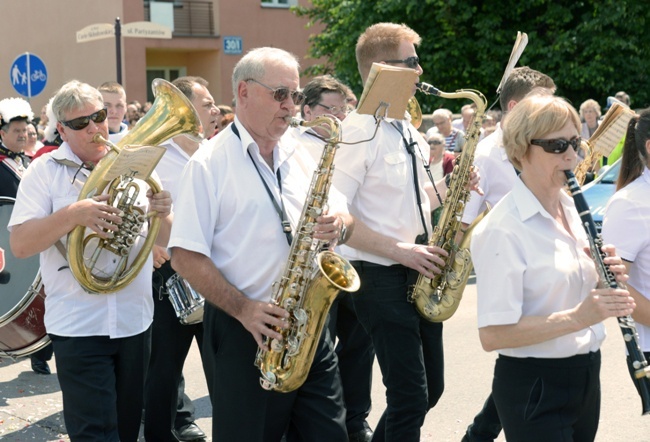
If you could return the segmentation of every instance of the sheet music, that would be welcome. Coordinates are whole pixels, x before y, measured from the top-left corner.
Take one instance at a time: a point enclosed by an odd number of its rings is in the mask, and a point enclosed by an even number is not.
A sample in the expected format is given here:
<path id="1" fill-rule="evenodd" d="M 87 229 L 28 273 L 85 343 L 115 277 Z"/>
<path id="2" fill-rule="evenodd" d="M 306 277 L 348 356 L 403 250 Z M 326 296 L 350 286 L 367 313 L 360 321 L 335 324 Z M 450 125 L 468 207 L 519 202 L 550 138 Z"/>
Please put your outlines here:
<path id="1" fill-rule="evenodd" d="M 588 142 L 595 152 L 603 156 L 609 156 L 612 151 L 626 134 L 628 125 L 631 118 L 635 115 L 633 111 L 626 107 L 617 103 L 613 103 L 593 135 L 589 138 Z"/>
<path id="2" fill-rule="evenodd" d="M 516 64 L 521 56 L 528 42 L 528 38 L 526 33 L 522 33 L 518 31 L 516 40 L 514 45 L 512 49 L 510 57 L 502 78 L 496 91 L 498 95 L 505 82 L 514 68 Z"/>
<path id="3" fill-rule="evenodd" d="M 140 179 L 145 180 L 149 177 L 164 154 L 166 149 L 160 146 L 139 146 L 133 147 L 127 146 L 120 151 L 115 161 L 106 174 L 106 180 L 111 180 L 122 175 L 128 175 Z"/>

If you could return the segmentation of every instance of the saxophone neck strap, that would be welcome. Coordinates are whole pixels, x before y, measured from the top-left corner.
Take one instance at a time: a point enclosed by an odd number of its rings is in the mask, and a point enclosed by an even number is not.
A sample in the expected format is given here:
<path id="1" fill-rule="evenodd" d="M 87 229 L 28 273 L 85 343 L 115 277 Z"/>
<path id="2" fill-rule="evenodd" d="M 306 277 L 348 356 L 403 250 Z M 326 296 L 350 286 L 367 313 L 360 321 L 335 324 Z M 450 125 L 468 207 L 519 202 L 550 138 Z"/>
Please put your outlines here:
<path id="1" fill-rule="evenodd" d="M 423 212 L 419 187 L 419 182 L 417 174 L 417 165 L 415 151 L 415 146 L 418 146 L 418 142 L 414 141 L 410 130 L 408 131 L 409 137 L 408 142 L 404 134 L 403 125 L 402 121 L 392 121 L 390 124 L 400 133 L 406 149 L 411 158 L 413 178 L 414 190 L 415 192 L 417 205 L 424 231 L 424 236 L 428 239 L 429 237 Z M 425 167 L 426 168 L 431 180 L 432 179 L 427 163 Z M 424 160 L 423 163 L 426 163 Z"/>
<path id="2" fill-rule="evenodd" d="M 291 246 L 293 238 L 290 223 L 287 216 L 282 195 L 282 180 L 280 168 L 277 169 L 276 175 L 278 186 L 280 193 L 280 203 L 279 205 L 271 190 L 262 175 L 252 155 L 248 149 L 247 152 L 256 171 L 280 219 L 282 229 L 287 239 L 289 246 Z M 241 137 L 234 122 L 230 124 L 230 126 L 235 134 L 241 141 Z"/>

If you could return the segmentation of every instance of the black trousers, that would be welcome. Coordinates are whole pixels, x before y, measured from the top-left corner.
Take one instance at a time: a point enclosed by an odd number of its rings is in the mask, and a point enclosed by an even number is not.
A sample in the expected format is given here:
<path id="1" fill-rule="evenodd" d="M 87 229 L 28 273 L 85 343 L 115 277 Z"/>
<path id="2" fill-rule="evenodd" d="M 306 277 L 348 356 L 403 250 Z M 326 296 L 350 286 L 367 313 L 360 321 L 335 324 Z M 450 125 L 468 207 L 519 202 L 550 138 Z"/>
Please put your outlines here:
<path id="1" fill-rule="evenodd" d="M 628 355 L 626 360 L 629 371 L 636 389 L 640 396 L 643 398 L 643 396 L 641 393 L 641 381 L 637 379 L 634 374 L 635 369 L 632 365 L 634 361 Z M 650 400 L 642 401 L 643 409 L 647 409 L 650 405 Z M 646 361 L 650 363 L 650 352 L 643 352 Z"/>
<path id="2" fill-rule="evenodd" d="M 356 260 L 353 264 L 361 279 L 361 289 L 352 295 L 354 306 L 360 322 L 371 337 L 381 370 L 386 391 L 387 407 L 383 413 L 374 432 L 373 441 L 395 441 L 404 442 L 420 440 L 420 429 L 427 413 L 438 401 L 444 389 L 444 356 L 442 340 L 442 323 L 432 323 L 421 317 L 407 298 L 409 286 L 415 282 L 418 274 L 401 265 L 383 266 Z"/>
<path id="3" fill-rule="evenodd" d="M 253 337 L 240 322 L 212 305 L 206 303 L 204 321 L 205 332 L 203 354 L 203 360 L 213 408 L 212 430 L 214 441 L 279 442 L 286 431 L 289 440 L 299 440 L 311 442 L 347 442 L 347 433 L 345 429 L 345 412 L 336 357 L 328 330 L 324 329 L 307 379 L 301 387 L 289 393 L 283 393 L 264 390 L 260 385 L 260 373 L 254 363 L 258 347 Z"/>
<path id="4" fill-rule="evenodd" d="M 328 328 L 332 339 L 339 338 L 335 350 L 337 355 L 343 390 L 343 394 L 346 410 L 346 427 L 349 434 L 357 433 L 369 427 L 366 421 L 371 409 L 372 368 L 375 356 L 372 341 L 357 318 L 352 301 L 350 293 L 346 292 L 341 292 L 333 303 L 330 312 Z"/>
<path id="5" fill-rule="evenodd" d="M 51 343 L 41 349 L 35 352 L 30 355 L 31 359 L 39 361 L 46 361 L 44 362 L 51 360 L 51 359 L 53 355 L 53 347 Z"/>
<path id="6" fill-rule="evenodd" d="M 177 442 L 172 430 L 194 421 L 194 407 L 190 400 L 184 393 L 184 380 L 182 376 L 183 366 L 194 338 L 201 349 L 203 339 L 203 324 L 181 325 L 163 284 L 175 273 L 167 261 L 163 266 L 153 272 L 154 317 L 151 336 L 151 354 L 145 388 L 145 425 L 144 434 L 146 440 L 160 442 Z"/>
<path id="7" fill-rule="evenodd" d="M 472 423 L 468 426 L 465 437 L 463 439 L 464 442 L 492 442 L 497 438 L 502 429 L 501 423 L 496 406 L 491 393 L 486 400 L 480 412 L 475 417 Z"/>
<path id="8" fill-rule="evenodd" d="M 600 411 L 600 383 L 599 378 L 601 362 L 600 352 L 560 359 L 518 358 L 499 356 L 495 366 L 493 384 L 493 396 L 508 442 L 539 442 L 558 441 L 593 442 L 597 431 Z"/>
<path id="9" fill-rule="evenodd" d="M 99 441 L 111 441 L 132 442 L 137 441 L 140 427 L 143 402 L 143 393 L 150 348 L 150 329 L 142 333 L 128 338 L 111 339 L 106 336 L 76 337 L 66 337 L 50 335 L 56 355 L 57 374 L 63 397 L 63 412 L 66 428 L 72 442 Z"/>

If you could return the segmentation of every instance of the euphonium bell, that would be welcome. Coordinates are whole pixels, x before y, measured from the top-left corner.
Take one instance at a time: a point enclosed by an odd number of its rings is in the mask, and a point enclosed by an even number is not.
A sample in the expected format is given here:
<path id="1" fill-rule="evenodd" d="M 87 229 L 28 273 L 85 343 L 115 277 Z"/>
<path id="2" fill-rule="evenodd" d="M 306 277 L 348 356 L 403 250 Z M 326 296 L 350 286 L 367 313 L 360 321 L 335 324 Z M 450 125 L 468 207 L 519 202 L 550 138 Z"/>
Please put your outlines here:
<path id="1" fill-rule="evenodd" d="M 135 257 L 130 257 L 130 250 L 139 235 L 147 216 L 134 205 L 140 189 L 131 177 L 122 176 L 109 181 L 105 177 L 121 151 L 131 146 L 156 145 L 175 136 L 183 134 L 197 141 L 203 138 L 203 130 L 199 117 L 194 107 L 187 97 L 169 82 L 156 78 L 151 84 L 156 98 L 149 112 L 135 125 L 133 129 L 116 144 L 111 143 L 98 134 L 94 138 L 95 142 L 106 144 L 111 149 L 100 161 L 89 176 L 80 193 L 78 201 L 102 194 L 108 185 L 109 203 L 120 208 L 124 214 L 122 223 L 111 239 L 102 239 L 96 234 L 86 235 L 86 226 L 77 226 L 67 236 L 67 258 L 74 277 L 87 292 L 95 294 L 106 294 L 116 292 L 128 286 L 139 273 L 144 265 L 153 246 L 160 227 L 160 217 L 150 216 L 150 223 L 147 237 L 141 249 Z M 111 253 L 118 257 L 118 264 L 112 275 L 99 274 L 94 267 L 101 253 Z M 154 193 L 160 192 L 160 187 L 155 180 L 148 178 L 146 181 Z M 86 246 L 96 243 L 96 247 L 88 255 L 90 259 L 84 258 Z"/>

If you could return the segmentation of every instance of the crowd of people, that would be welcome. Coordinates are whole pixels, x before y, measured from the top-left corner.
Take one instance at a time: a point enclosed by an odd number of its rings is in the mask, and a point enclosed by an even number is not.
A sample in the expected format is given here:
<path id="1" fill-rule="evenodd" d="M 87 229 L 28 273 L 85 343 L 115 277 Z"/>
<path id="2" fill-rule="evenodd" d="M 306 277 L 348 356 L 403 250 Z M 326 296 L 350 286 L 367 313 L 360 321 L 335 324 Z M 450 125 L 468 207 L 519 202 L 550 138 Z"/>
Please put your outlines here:
<path id="1" fill-rule="evenodd" d="M 355 111 L 356 99 L 350 88 L 329 74 L 313 78 L 301 89 L 299 59 L 283 49 L 266 47 L 250 50 L 237 63 L 232 74 L 233 106 L 215 104 L 206 79 L 186 75 L 171 82 L 195 109 L 203 139 L 179 134 L 159 143 L 166 151 L 147 181 L 131 177 L 141 189 L 130 204 L 155 218 L 160 229 L 149 252 L 145 244 L 152 221 L 143 222 L 127 252 L 130 261 L 145 250 L 144 266 L 127 285 L 109 293 L 94 295 L 74 276 L 66 252 L 68 234 L 80 225 L 102 244 L 120 235 L 126 214 L 106 194 L 77 198 L 98 164 L 110 151 L 96 134 L 115 143 L 138 130 L 138 122 L 153 105 L 129 101 L 121 84 L 108 81 L 96 87 L 74 80 L 63 85 L 36 119 L 28 103 L 15 97 L 0 101 L 0 195 L 16 199 L 9 224 L 11 252 L 20 259 L 39 254 L 46 296 L 45 326 L 52 345 L 31 355 L 34 372 L 48 375 L 53 350 L 63 398 L 65 425 L 71 440 L 137 440 L 142 422 L 146 441 L 205 440 L 205 434 L 195 423 L 193 403 L 184 391 L 183 365 L 193 341 L 198 343 L 213 410 L 212 437 L 218 441 L 419 441 L 423 420 L 444 393 L 443 322 L 429 322 L 409 301 L 411 287 L 420 274 L 431 279 L 445 270 L 450 251 L 428 242 L 436 225 L 457 159 L 468 147 L 466 136 L 476 117 L 476 106 L 464 105 L 459 120 L 443 107 L 432 112 L 434 127 L 421 134 L 406 113 L 402 119 L 380 118 Z M 648 280 L 650 245 L 646 191 L 649 185 L 650 113 L 647 109 L 631 120 L 622 153 L 625 166 L 603 224 L 605 262 L 620 284 L 620 288 L 601 288 L 597 269 L 588 251 L 588 240 L 571 197 L 565 192 L 565 171 L 574 170 L 580 158 L 581 140 L 594 134 L 601 112 L 596 100 L 586 100 L 578 110 L 556 94 L 556 85 L 549 76 L 528 67 L 518 67 L 506 79 L 499 98 L 501 110 L 484 114 L 471 174 L 461 185 L 472 194 L 461 220 L 472 236 L 471 251 L 477 279 L 479 337 L 484 350 L 498 352 L 490 395 L 463 437 L 464 441 L 495 440 L 502 430 L 509 441 L 595 440 L 600 408 L 600 352 L 606 318 L 634 314 L 643 351 L 650 357 L 650 291 L 643 282 Z M 339 292 L 331 307 L 302 383 L 290 392 L 275 391 L 263 382 L 255 355 L 275 351 L 299 320 L 290 303 L 279 303 L 271 291 L 294 248 L 316 176 L 332 173 L 325 210 L 310 211 L 310 247 L 335 249 L 361 281 L 357 292 Z M 405 24 L 377 23 L 360 34 L 355 50 L 360 79 L 365 83 L 374 62 L 410 68 L 423 75 L 416 52 L 422 38 Z M 170 296 L 170 282 L 181 278 L 205 299 L 202 322 L 182 323 Z M 374 429 L 367 420 L 371 407 L 372 365 L 377 359 L 386 391 L 386 407 Z M 323 120 L 334 121 L 344 135 L 331 166 L 319 166 L 333 130 Z M 104 273 L 123 271 L 114 258 L 93 258 Z M 307 124 L 291 128 L 290 121 L 297 115 Z"/>

